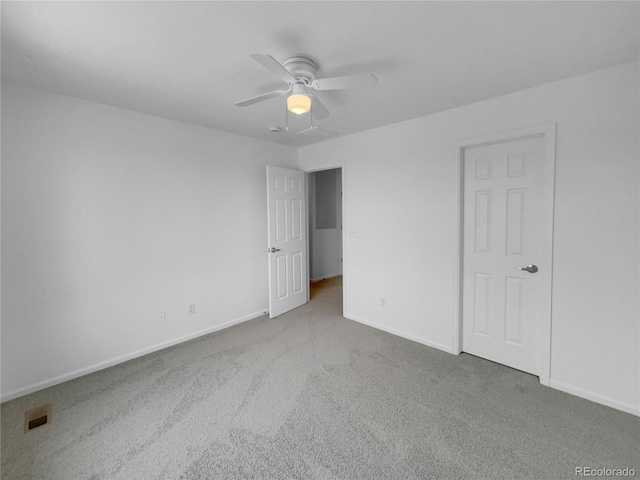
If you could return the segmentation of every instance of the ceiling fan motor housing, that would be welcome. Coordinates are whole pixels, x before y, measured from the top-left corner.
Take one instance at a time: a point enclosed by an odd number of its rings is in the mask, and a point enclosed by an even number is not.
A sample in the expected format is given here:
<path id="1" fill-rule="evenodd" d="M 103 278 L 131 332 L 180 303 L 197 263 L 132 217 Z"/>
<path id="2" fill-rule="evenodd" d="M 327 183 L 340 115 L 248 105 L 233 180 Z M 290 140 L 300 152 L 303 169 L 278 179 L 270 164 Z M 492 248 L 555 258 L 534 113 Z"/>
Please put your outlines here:
<path id="1" fill-rule="evenodd" d="M 288 58 L 281 63 L 292 75 L 298 79 L 302 79 L 307 84 L 309 84 L 315 80 L 315 76 L 317 69 L 317 65 L 311 58 L 301 55 L 297 55 Z"/>

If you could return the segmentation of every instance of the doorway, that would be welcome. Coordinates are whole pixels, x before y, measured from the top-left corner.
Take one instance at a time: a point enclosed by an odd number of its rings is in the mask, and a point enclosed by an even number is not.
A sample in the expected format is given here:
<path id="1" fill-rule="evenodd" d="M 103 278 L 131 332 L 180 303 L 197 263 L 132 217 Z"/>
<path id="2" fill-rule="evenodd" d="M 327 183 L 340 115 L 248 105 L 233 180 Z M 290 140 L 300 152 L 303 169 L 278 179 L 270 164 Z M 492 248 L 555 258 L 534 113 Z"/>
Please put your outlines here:
<path id="1" fill-rule="evenodd" d="M 541 383 L 548 385 L 550 369 L 553 194 L 555 163 L 555 123 L 468 141 L 458 145 L 457 153 L 459 180 L 458 211 L 460 216 L 457 275 L 459 298 L 457 316 L 460 322 L 454 322 L 454 351 L 464 351 L 539 376 Z"/>
<path id="2" fill-rule="evenodd" d="M 310 290 L 310 298 L 329 279 L 341 277 L 343 273 L 343 256 L 342 219 L 343 212 L 342 197 L 342 168 L 332 168 L 331 169 L 309 172 L 307 176 L 308 191 L 308 232 L 309 244 L 308 251 Z M 336 284 L 334 280 L 331 284 Z"/>

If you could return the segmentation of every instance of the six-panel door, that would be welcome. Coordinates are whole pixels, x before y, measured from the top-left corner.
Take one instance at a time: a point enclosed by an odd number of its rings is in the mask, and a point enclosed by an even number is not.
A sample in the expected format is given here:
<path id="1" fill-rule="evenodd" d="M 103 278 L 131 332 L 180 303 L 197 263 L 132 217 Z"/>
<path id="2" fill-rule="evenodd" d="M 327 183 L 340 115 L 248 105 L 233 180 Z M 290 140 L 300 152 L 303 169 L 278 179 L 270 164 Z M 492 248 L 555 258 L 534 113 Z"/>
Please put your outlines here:
<path id="1" fill-rule="evenodd" d="M 544 137 L 530 138 L 464 149 L 464 213 L 463 290 L 463 351 L 533 374 L 539 374 L 539 354 L 541 287 L 541 276 L 519 269 L 534 264 L 541 268 L 541 235 L 542 207 L 541 196 L 544 155 Z"/>
<path id="2" fill-rule="evenodd" d="M 306 303 L 308 295 L 306 247 L 306 197 L 304 172 L 277 167 L 267 166 L 267 172 L 269 273 L 269 301 L 270 317 L 272 318 Z"/>

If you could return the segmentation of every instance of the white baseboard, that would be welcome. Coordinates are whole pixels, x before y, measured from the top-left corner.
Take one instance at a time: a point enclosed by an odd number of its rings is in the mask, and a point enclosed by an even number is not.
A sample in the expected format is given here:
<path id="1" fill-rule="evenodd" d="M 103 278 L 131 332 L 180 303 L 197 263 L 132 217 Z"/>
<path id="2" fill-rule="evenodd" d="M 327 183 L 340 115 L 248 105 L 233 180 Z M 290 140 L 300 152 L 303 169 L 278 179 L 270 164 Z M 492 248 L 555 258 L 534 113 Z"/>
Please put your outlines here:
<path id="1" fill-rule="evenodd" d="M 591 392 L 559 381 L 550 380 L 550 387 L 615 409 L 640 417 L 640 406 L 618 401 L 609 397 Z M 453 354 L 459 354 L 454 351 L 452 346 L 449 346 L 410 334 L 373 322 L 364 319 L 357 316 L 345 313 L 344 317 L 350 320 L 355 321 L 392 334 Z"/>
<path id="2" fill-rule="evenodd" d="M 319 281 L 323 280 L 337 277 L 342 275 L 341 273 L 337 273 L 335 274 L 328 275 L 326 276 L 322 276 L 318 278 L 315 279 L 311 278 L 310 281 Z"/>
<path id="3" fill-rule="evenodd" d="M 373 322 L 369 321 L 357 316 L 345 313 L 343 316 L 348 319 L 386 332 L 418 343 L 450 353 L 455 354 L 452 347 L 420 337 L 398 330 Z"/>
<path id="4" fill-rule="evenodd" d="M 148 347 L 108 360 L 68 373 L 24 387 L 9 392 L 0 396 L 0 403 L 1 403 L 65 382 L 131 360 L 199 337 L 263 316 L 268 309 L 266 308 L 257 312 L 237 318 L 233 320 L 198 331 L 167 341 Z"/>
<path id="5" fill-rule="evenodd" d="M 618 401 L 612 398 L 592 392 L 561 382 L 551 379 L 549 387 L 601 404 L 636 416 L 640 416 L 640 406 Z"/>
<path id="6" fill-rule="evenodd" d="M 148 347 L 65 374 L 18 389 L 9 392 L 0 396 L 1 403 L 95 372 L 190 340 L 263 316 L 268 307 L 260 311 L 217 325 Z M 640 406 L 622 402 L 606 396 L 598 394 L 552 379 L 549 386 L 555 389 L 640 417 Z M 345 313 L 344 317 L 348 319 L 427 346 L 450 353 L 455 354 L 452 347 L 420 337 L 367 320 L 357 316 Z"/>

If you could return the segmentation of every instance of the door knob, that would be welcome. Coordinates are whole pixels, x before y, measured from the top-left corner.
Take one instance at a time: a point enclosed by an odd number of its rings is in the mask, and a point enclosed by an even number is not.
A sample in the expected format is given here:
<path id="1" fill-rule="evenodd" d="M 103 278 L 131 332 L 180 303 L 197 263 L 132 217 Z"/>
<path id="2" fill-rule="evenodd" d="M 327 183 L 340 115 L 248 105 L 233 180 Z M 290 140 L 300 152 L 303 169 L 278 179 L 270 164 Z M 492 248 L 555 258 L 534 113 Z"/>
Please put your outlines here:
<path id="1" fill-rule="evenodd" d="M 274 253 L 282 250 L 280 249 L 278 249 L 274 247 L 272 247 L 269 251 L 269 252 Z"/>
<path id="2" fill-rule="evenodd" d="M 520 267 L 517 269 L 521 270 L 526 271 L 530 273 L 534 273 L 538 272 L 538 267 L 535 265 L 529 265 L 525 267 Z"/>

